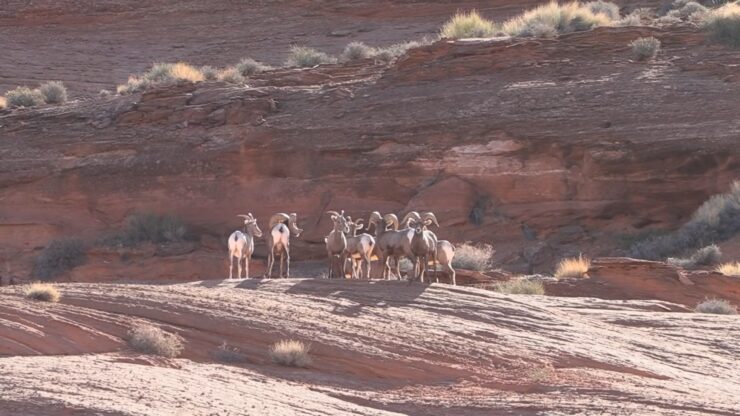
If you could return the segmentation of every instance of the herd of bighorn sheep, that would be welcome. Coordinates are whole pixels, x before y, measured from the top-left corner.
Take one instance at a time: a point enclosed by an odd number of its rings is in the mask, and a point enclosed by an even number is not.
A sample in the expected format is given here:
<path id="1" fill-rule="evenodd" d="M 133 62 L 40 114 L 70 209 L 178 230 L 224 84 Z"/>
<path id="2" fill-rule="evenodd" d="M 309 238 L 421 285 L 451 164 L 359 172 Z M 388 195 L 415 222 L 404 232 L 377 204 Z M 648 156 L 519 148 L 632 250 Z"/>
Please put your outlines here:
<path id="1" fill-rule="evenodd" d="M 413 261 L 413 278 L 422 282 L 431 262 L 436 282 L 437 263 L 450 277 L 452 284 L 456 284 L 452 262 L 456 249 L 448 240 L 441 240 L 428 228 L 433 225 L 439 227 L 436 216 L 431 212 L 408 212 L 400 222 L 395 214 L 381 215 L 378 211 L 371 212 L 366 231 L 375 226 L 374 236 L 368 233 L 356 234 L 364 227 L 362 219 L 353 220 L 350 216 L 345 216 L 343 211 L 328 211 L 334 227 L 324 239 L 329 262 L 328 278 L 345 277 L 346 261 L 350 261 L 350 278 L 370 278 L 371 262 L 375 256 L 383 268 L 382 277 L 389 280 L 392 276 L 391 258 L 395 265 L 395 276 L 400 279 L 400 260 L 405 257 Z M 280 261 L 279 277 L 290 277 L 290 233 L 299 236 L 303 230 L 297 227 L 297 214 L 277 213 L 269 219 L 269 230 L 265 238 L 268 249 L 268 259 L 265 277 L 272 277 L 275 257 L 279 255 Z M 234 231 L 228 238 L 229 258 L 229 279 L 233 278 L 233 259 L 237 258 L 238 278 L 242 277 L 242 261 L 244 261 L 245 279 L 249 274 L 249 262 L 254 251 L 255 239 L 263 235 L 253 214 L 240 216 L 244 219 L 244 231 Z"/>

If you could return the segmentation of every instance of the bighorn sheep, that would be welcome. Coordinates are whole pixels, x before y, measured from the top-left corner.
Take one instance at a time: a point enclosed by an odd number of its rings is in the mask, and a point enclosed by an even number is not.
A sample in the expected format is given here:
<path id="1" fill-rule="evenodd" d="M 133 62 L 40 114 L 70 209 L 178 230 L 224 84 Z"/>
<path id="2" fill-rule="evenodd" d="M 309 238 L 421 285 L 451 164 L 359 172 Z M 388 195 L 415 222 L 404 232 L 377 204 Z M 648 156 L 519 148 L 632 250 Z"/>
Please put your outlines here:
<path id="1" fill-rule="evenodd" d="M 304 231 L 296 226 L 297 218 L 297 213 L 291 213 L 290 215 L 283 213 L 277 213 L 270 218 L 269 223 L 270 230 L 267 234 L 265 238 L 268 250 L 268 263 L 265 277 L 268 278 L 272 277 L 272 272 L 276 254 L 280 256 L 280 277 L 283 277 L 283 261 L 285 258 L 285 273 L 284 277 L 289 277 L 290 267 L 290 254 L 289 243 L 291 231 L 298 237 Z"/>
<path id="2" fill-rule="evenodd" d="M 446 240 L 439 240 L 437 243 L 437 248 L 436 259 L 447 273 L 448 273 L 451 279 L 452 284 L 456 286 L 456 278 L 455 271 L 452 267 L 452 261 L 454 257 L 455 253 L 455 248 L 453 244 Z M 435 277 L 436 275 L 436 264 L 435 267 Z"/>
<path id="3" fill-rule="evenodd" d="M 351 278 L 362 278 L 362 263 L 365 262 L 365 278 L 370 279 L 371 263 L 372 254 L 375 246 L 375 239 L 370 234 L 364 233 L 357 235 L 357 232 L 363 228 L 363 220 L 359 219 L 353 222 L 349 216 L 348 221 L 350 228 L 351 235 L 347 237 L 347 244 L 346 253 L 351 261 L 352 271 Z"/>
<path id="4" fill-rule="evenodd" d="M 346 261 L 346 254 L 347 242 L 346 235 L 350 233 L 350 228 L 346 218 L 344 216 L 344 211 L 340 212 L 332 211 L 325 212 L 330 215 L 334 225 L 332 230 L 324 240 L 326 246 L 329 263 L 329 278 L 334 278 L 334 270 L 335 258 L 340 257 L 339 270 L 340 276 L 344 278 L 344 265 Z"/>
<path id="5" fill-rule="evenodd" d="M 368 225 L 375 225 L 376 231 L 376 250 L 380 263 L 383 267 L 382 277 L 386 279 L 390 279 L 391 270 L 389 262 L 390 257 L 394 259 L 396 263 L 396 274 L 400 280 L 400 270 L 399 261 L 402 256 L 406 256 L 411 257 L 410 246 L 410 241 L 411 237 L 409 229 L 398 230 L 399 221 L 395 214 L 387 214 L 383 217 L 378 211 L 372 212 L 368 221 Z"/>
<path id="6" fill-rule="evenodd" d="M 229 269 L 229 279 L 233 278 L 233 261 L 235 256 L 237 258 L 238 274 L 237 278 L 241 278 L 242 270 L 242 259 L 244 259 L 245 267 L 245 278 L 249 278 L 249 263 L 254 250 L 254 239 L 262 237 L 262 233 L 257 224 L 257 221 L 250 212 L 248 215 L 237 215 L 244 218 L 244 232 L 238 230 L 233 232 L 229 237 L 228 244 L 230 262 Z"/>
<path id="7" fill-rule="evenodd" d="M 433 265 L 435 264 L 437 245 L 436 238 L 433 238 L 431 232 L 425 229 L 426 226 L 432 223 L 431 219 L 420 221 L 412 219 L 408 223 L 412 227 L 413 233 L 411 244 L 411 248 L 412 258 L 414 265 L 415 278 L 419 279 L 422 282 L 424 282 L 424 276 L 430 259 Z"/>

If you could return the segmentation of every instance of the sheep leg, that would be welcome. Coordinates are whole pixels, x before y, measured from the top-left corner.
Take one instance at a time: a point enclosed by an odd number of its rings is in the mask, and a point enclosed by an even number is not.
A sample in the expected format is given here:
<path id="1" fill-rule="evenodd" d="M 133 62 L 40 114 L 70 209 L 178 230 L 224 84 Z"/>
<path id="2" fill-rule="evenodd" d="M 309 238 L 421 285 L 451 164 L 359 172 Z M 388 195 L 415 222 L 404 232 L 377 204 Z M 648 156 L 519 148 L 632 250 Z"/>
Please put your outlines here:
<path id="1" fill-rule="evenodd" d="M 237 279 L 239 279 L 241 278 L 242 270 L 242 258 L 241 256 L 237 259 L 238 273 Z"/>
<path id="2" fill-rule="evenodd" d="M 229 258 L 230 256 L 229 273 L 229 279 L 232 279 L 233 271 L 233 257 L 230 253 Z"/>
<path id="3" fill-rule="evenodd" d="M 365 272 L 366 279 L 370 280 L 371 278 L 371 260 L 370 256 L 366 255 L 364 261 L 365 261 L 366 273 Z"/>
<path id="4" fill-rule="evenodd" d="M 342 279 L 346 279 L 346 262 L 347 258 L 346 254 L 342 253 L 344 254 L 340 254 L 340 278 Z"/>
<path id="5" fill-rule="evenodd" d="M 282 278 L 284 275 L 284 268 L 283 264 L 284 258 L 284 254 L 281 250 L 279 262 L 279 274 L 278 278 Z"/>
<path id="6" fill-rule="evenodd" d="M 446 264 L 446 268 L 451 277 L 451 280 L 454 287 L 456 284 L 456 276 L 455 271 L 451 266 L 450 264 Z"/>
<path id="7" fill-rule="evenodd" d="M 251 259 L 251 255 L 245 258 L 245 278 L 249 278 L 249 263 Z"/>
<path id="8" fill-rule="evenodd" d="M 290 255 L 289 248 L 290 247 L 286 246 L 284 251 L 285 257 L 285 268 L 286 266 L 285 278 L 289 278 L 290 276 Z"/>
<path id="9" fill-rule="evenodd" d="M 268 254 L 268 265 L 267 272 L 265 277 L 267 278 L 271 278 L 274 264 L 274 252 L 272 252 Z"/>
<path id="10" fill-rule="evenodd" d="M 396 269 L 396 273 L 398 280 L 401 280 L 400 263 L 401 256 L 395 256 L 394 258 Z"/>

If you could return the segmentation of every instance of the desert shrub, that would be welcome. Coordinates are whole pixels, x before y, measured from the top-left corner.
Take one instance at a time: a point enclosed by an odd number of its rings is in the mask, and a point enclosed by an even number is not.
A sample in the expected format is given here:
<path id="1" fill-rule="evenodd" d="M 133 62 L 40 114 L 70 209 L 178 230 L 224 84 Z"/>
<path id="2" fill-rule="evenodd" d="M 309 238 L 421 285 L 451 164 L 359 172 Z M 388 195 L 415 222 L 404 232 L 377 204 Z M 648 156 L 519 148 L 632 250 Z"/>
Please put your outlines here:
<path id="1" fill-rule="evenodd" d="M 733 315 L 737 314 L 737 308 L 729 303 L 727 300 L 714 298 L 716 299 L 707 299 L 699 303 L 695 308 L 695 312 L 711 314 L 718 314 Z"/>
<path id="2" fill-rule="evenodd" d="M 84 244 L 81 240 L 75 239 L 58 239 L 52 241 L 49 245 L 44 248 L 38 256 L 36 256 L 33 262 L 33 275 L 42 280 L 49 280 L 58 275 L 79 265 L 84 264 L 85 260 L 85 255 Z"/>
<path id="3" fill-rule="evenodd" d="M 114 94 L 109 90 L 105 89 L 101 89 L 98 94 L 100 98 L 106 98 L 111 96 Z"/>
<path id="4" fill-rule="evenodd" d="M 491 267 L 493 260 L 492 258 L 495 251 L 492 245 L 488 244 L 482 244 L 474 245 L 468 242 L 457 245 L 452 263 L 454 268 L 482 271 L 489 269 Z"/>
<path id="5" fill-rule="evenodd" d="M 0 97 L 0 110 L 2 110 L 6 108 L 7 106 L 7 101 L 5 97 L 1 96 Z"/>
<path id="6" fill-rule="evenodd" d="M 27 298 L 40 301 L 57 303 L 60 299 L 60 293 L 54 285 L 41 283 L 32 283 L 24 289 L 23 293 Z"/>
<path id="7" fill-rule="evenodd" d="M 286 62 L 286 66 L 291 67 L 311 67 L 322 64 L 335 63 L 336 59 L 325 53 L 309 47 L 293 46 L 290 50 L 289 56 Z"/>
<path id="8" fill-rule="evenodd" d="M 156 63 L 146 72 L 140 76 L 130 76 L 126 84 L 120 85 L 116 88 L 119 94 L 129 94 L 141 91 L 157 85 L 172 83 L 180 81 L 199 82 L 205 79 L 200 70 L 188 64 L 181 62 L 176 63 Z"/>
<path id="9" fill-rule="evenodd" d="M 702 204 L 695 212 L 691 220 L 674 232 L 646 239 L 633 244 L 628 252 L 632 257 L 651 260 L 659 260 L 685 251 L 707 246 L 727 239 L 735 235 L 740 229 L 740 181 L 735 181 L 731 187 L 730 192 L 714 196 Z"/>
<path id="10" fill-rule="evenodd" d="M 386 47 L 376 48 L 374 57 L 380 60 L 385 61 L 390 61 L 400 56 L 405 54 L 409 49 L 415 48 L 426 45 L 430 43 L 427 39 L 422 41 L 412 41 L 397 43 Z"/>
<path id="11" fill-rule="evenodd" d="M 585 277 L 590 268 L 591 263 L 589 259 L 581 255 L 577 258 L 569 258 L 561 260 L 557 266 L 554 275 L 557 278 L 580 278 Z"/>
<path id="12" fill-rule="evenodd" d="M 523 294 L 544 295 L 545 293 L 543 282 L 524 278 L 519 278 L 503 282 L 498 282 L 494 287 L 495 291 L 506 294 Z"/>
<path id="13" fill-rule="evenodd" d="M 443 26 L 440 31 L 440 38 L 458 39 L 467 38 L 479 38 L 492 37 L 495 33 L 495 23 L 480 16 L 476 10 L 467 12 L 458 12 L 448 21 Z"/>
<path id="14" fill-rule="evenodd" d="M 642 25 L 642 21 L 643 19 L 638 15 L 634 14 L 630 14 L 621 19 L 616 22 L 616 25 L 621 27 L 634 26 L 640 26 Z"/>
<path id="15" fill-rule="evenodd" d="M 593 13 L 590 8 L 577 2 L 562 4 L 553 1 L 529 10 L 520 15 L 505 22 L 502 27 L 503 32 L 512 36 L 534 36 L 538 33 L 566 33 L 587 30 L 600 26 L 608 26 L 613 24 L 612 19 L 603 13 Z"/>
<path id="16" fill-rule="evenodd" d="M 729 262 L 731 263 L 720 264 L 715 270 L 720 273 L 726 276 L 735 277 L 740 277 L 740 262 Z"/>
<path id="17" fill-rule="evenodd" d="M 67 98 L 67 91 L 62 82 L 60 81 L 50 81 L 43 84 L 39 87 L 39 91 L 44 97 L 45 102 L 49 104 L 60 104 L 66 102 Z"/>
<path id="18" fill-rule="evenodd" d="M 232 84 L 243 84 L 246 80 L 244 76 L 240 72 L 236 70 L 236 68 L 231 67 L 223 70 L 219 72 L 218 79 L 221 81 L 226 82 Z"/>
<path id="19" fill-rule="evenodd" d="M 632 53 L 636 60 L 647 60 L 655 57 L 660 49 L 661 45 L 659 40 L 651 36 L 652 37 L 642 37 L 635 40 L 630 43 L 630 45 L 632 48 Z"/>
<path id="20" fill-rule="evenodd" d="M 284 366 L 305 367 L 311 364 L 311 358 L 309 355 L 310 349 L 310 345 L 296 340 L 281 340 L 271 346 L 269 354 L 273 362 Z"/>
<path id="21" fill-rule="evenodd" d="M 209 66 L 202 66 L 201 68 L 200 66 L 200 71 L 204 78 L 204 80 L 210 81 L 214 81 L 218 79 L 219 72 L 216 68 Z"/>
<path id="22" fill-rule="evenodd" d="M 619 6 L 614 3 L 608 1 L 598 0 L 596 1 L 591 1 L 584 4 L 593 14 L 602 14 L 606 16 L 612 20 L 620 20 L 620 13 Z"/>
<path id="23" fill-rule="evenodd" d="M 674 258 L 670 257 L 666 260 L 668 264 L 678 267 L 689 267 L 715 265 L 720 262 L 721 256 L 721 251 L 718 246 L 713 244 L 699 249 L 688 258 Z"/>
<path id="24" fill-rule="evenodd" d="M 134 246 L 142 242 L 162 243 L 177 242 L 186 240 L 190 237 L 188 227 L 182 220 L 175 216 L 166 214 L 162 215 L 148 212 L 136 213 L 127 217 L 123 230 L 106 241 L 110 244 L 126 246 Z"/>
<path id="25" fill-rule="evenodd" d="M 213 358 L 220 362 L 233 363 L 244 362 L 248 361 L 247 357 L 236 347 L 231 346 L 224 342 L 216 349 L 212 353 Z"/>
<path id="26" fill-rule="evenodd" d="M 677 19 L 684 20 L 691 18 L 696 18 L 701 16 L 709 10 L 704 6 L 697 2 L 693 1 L 687 1 L 683 2 L 673 2 L 673 10 L 669 11 L 666 15 L 668 17 L 672 17 Z"/>
<path id="27" fill-rule="evenodd" d="M 342 61 L 348 61 L 361 59 L 365 59 L 373 57 L 376 53 L 375 49 L 367 45 L 362 42 L 352 42 L 346 45 L 341 55 Z"/>
<path id="28" fill-rule="evenodd" d="M 268 65 L 262 63 L 250 58 L 244 58 L 239 61 L 235 67 L 235 70 L 243 76 L 247 76 L 256 74 L 272 69 L 272 67 Z"/>
<path id="29" fill-rule="evenodd" d="M 27 87 L 18 87 L 7 92 L 5 97 L 7 102 L 7 106 L 11 108 L 24 107 L 33 107 L 45 104 L 45 101 L 43 94 L 37 90 L 32 90 Z"/>
<path id="30" fill-rule="evenodd" d="M 721 7 L 713 10 L 705 14 L 703 23 L 703 27 L 708 31 L 709 37 L 712 41 L 726 44 L 733 47 L 740 47 L 740 3 L 736 2 L 732 3 L 728 3 Z"/>
<path id="31" fill-rule="evenodd" d="M 166 332 L 159 328 L 149 325 L 137 325 L 130 330 L 126 337 L 126 341 L 131 348 L 142 353 L 162 356 L 171 358 L 179 356 L 184 348 L 182 338 L 177 335 Z"/>

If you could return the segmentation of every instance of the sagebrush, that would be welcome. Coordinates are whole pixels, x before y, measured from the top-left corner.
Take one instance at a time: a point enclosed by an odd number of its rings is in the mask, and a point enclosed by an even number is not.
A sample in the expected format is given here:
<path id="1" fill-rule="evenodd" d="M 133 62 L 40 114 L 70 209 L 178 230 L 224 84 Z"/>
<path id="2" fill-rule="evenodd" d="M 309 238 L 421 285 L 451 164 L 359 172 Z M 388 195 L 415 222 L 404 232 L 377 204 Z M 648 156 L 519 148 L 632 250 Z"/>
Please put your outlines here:
<path id="1" fill-rule="evenodd" d="M 220 362 L 233 363 L 237 363 L 244 362 L 248 361 L 246 355 L 241 352 L 239 348 L 232 346 L 228 344 L 224 341 L 217 349 L 212 352 L 213 358 Z"/>
<path id="2" fill-rule="evenodd" d="M 642 37 L 635 40 L 630 43 L 632 50 L 633 55 L 636 59 L 641 61 L 651 59 L 655 57 L 659 51 L 661 46 L 661 42 L 657 38 L 650 36 L 652 37 Z"/>
<path id="3" fill-rule="evenodd" d="M 504 22 L 501 30 L 505 33 L 512 36 L 550 36 L 556 34 L 588 30 L 600 26 L 609 26 L 615 24 L 609 16 L 601 12 L 595 13 L 587 6 L 578 2 L 573 2 L 561 4 L 553 1 L 546 4 L 538 6 Z"/>
<path id="4" fill-rule="evenodd" d="M 650 260 L 661 260 L 671 256 L 726 240 L 740 231 L 740 181 L 735 181 L 732 185 L 730 191 L 725 194 L 715 195 L 701 205 L 694 213 L 691 220 L 675 231 L 643 240 L 632 245 L 628 253 L 633 257 Z"/>
<path id="5" fill-rule="evenodd" d="M 40 91 L 26 87 L 19 87 L 6 92 L 5 99 L 9 108 L 28 107 L 33 107 L 45 104 L 45 99 L 43 95 Z"/>
<path id="6" fill-rule="evenodd" d="M 722 299 L 718 299 L 707 299 L 701 302 L 695 307 L 695 311 L 700 313 L 715 314 L 733 315 L 737 314 L 737 309 L 735 306 L 731 305 L 729 301 Z"/>
<path id="7" fill-rule="evenodd" d="M 457 245 L 455 248 L 455 254 L 453 258 L 452 264 L 454 268 L 465 269 L 479 271 L 484 271 L 491 268 L 495 251 L 492 245 L 488 244 L 474 244 L 467 242 L 466 243 Z"/>
<path id="8" fill-rule="evenodd" d="M 37 278 L 43 280 L 49 280 L 60 274 L 72 269 L 77 266 L 85 263 L 85 246 L 82 240 L 71 238 L 55 239 L 42 250 L 40 254 L 34 258 L 32 275 Z"/>
<path id="9" fill-rule="evenodd" d="M 51 104 L 61 104 L 67 102 L 67 91 L 65 87 L 61 81 L 50 81 L 43 84 L 39 87 L 39 91 L 43 96 L 46 103 Z"/>
<path id="10" fill-rule="evenodd" d="M 336 59 L 325 53 L 310 47 L 298 46 L 293 46 L 290 50 L 288 59 L 286 61 L 286 66 L 291 67 L 313 67 L 322 64 L 335 63 Z"/>
<path id="11" fill-rule="evenodd" d="M 263 72 L 272 69 L 270 66 L 250 58 L 244 58 L 239 61 L 235 67 L 235 70 L 245 77 Z"/>
<path id="12" fill-rule="evenodd" d="M 131 215 L 126 219 L 124 227 L 120 232 L 106 239 L 107 244 L 127 246 L 134 246 L 138 244 L 146 242 L 157 243 L 167 243 L 183 241 L 190 238 L 188 225 L 179 218 L 173 215 L 147 212 L 139 212 Z"/>
<path id="13" fill-rule="evenodd" d="M 133 349 L 142 353 L 162 356 L 171 358 L 179 356 L 184 348 L 182 338 L 177 335 L 166 332 L 159 328 L 149 325 L 137 325 L 128 332 L 126 339 L 129 346 Z"/>
<path id="14" fill-rule="evenodd" d="M 703 26 L 708 33 L 711 40 L 715 42 L 726 44 L 735 48 L 740 47 L 740 2 L 728 3 L 718 9 L 712 10 L 704 14 L 703 21 Z"/>
<path id="15" fill-rule="evenodd" d="M 675 258 L 669 257 L 666 261 L 670 264 L 677 267 L 684 267 L 709 266 L 718 264 L 721 259 L 722 254 L 720 248 L 716 245 L 713 244 L 699 249 L 688 258 Z"/>

